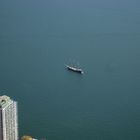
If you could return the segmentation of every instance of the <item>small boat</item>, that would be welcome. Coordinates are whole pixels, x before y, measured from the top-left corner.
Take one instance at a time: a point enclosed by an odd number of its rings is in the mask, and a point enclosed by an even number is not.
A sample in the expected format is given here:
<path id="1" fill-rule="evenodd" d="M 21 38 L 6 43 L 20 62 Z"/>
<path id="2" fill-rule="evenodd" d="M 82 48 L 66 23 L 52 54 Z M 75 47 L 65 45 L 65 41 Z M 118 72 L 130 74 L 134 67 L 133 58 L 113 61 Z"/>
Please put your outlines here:
<path id="1" fill-rule="evenodd" d="M 72 71 L 75 72 L 82 74 L 84 74 L 83 70 L 79 68 L 74 67 L 72 66 L 66 65 L 66 67 L 67 69 Z"/>

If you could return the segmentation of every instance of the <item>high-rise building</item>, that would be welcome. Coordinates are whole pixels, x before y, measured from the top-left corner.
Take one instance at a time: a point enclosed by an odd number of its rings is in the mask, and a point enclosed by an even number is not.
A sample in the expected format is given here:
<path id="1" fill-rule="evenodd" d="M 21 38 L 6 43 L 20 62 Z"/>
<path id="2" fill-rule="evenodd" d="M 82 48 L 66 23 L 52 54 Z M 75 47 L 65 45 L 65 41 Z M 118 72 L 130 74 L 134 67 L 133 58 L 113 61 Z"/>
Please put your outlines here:
<path id="1" fill-rule="evenodd" d="M 17 106 L 17 102 L 12 100 L 11 98 L 10 100 L 10 97 L 3 95 L 4 96 L 0 96 L 0 140 L 18 140 L 18 121 Z"/>

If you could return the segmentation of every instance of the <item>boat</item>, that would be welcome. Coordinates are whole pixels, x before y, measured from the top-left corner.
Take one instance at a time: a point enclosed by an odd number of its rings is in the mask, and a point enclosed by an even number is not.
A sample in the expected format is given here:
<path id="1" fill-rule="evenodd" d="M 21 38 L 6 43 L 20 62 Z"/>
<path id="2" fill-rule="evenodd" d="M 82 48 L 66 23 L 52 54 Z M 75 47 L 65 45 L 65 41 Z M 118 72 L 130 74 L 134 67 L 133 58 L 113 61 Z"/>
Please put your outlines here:
<path id="1" fill-rule="evenodd" d="M 71 71 L 76 72 L 82 74 L 84 74 L 83 70 L 79 68 L 77 68 L 73 66 L 66 65 L 66 68 Z"/>

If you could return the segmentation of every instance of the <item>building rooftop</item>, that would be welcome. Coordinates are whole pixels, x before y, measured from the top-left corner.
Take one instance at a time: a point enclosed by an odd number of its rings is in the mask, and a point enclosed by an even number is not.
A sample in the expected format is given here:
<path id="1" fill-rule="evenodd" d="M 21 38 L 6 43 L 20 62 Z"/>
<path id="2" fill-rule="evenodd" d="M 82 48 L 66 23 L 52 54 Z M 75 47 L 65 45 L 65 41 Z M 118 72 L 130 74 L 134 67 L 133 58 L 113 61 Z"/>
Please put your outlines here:
<path id="1" fill-rule="evenodd" d="M 0 107 L 5 107 L 10 101 L 11 103 L 11 101 L 10 97 L 9 97 L 5 95 L 1 96 L 0 97 Z"/>

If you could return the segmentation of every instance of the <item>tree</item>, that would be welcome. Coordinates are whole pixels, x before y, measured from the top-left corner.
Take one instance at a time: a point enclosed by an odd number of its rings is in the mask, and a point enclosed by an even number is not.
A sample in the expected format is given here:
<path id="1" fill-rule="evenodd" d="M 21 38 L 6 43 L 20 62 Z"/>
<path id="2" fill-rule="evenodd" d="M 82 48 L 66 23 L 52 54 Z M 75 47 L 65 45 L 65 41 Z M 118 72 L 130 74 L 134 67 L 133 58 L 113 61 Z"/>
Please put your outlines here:
<path id="1" fill-rule="evenodd" d="M 20 139 L 23 140 L 32 140 L 34 139 L 30 136 L 24 136 Z"/>

